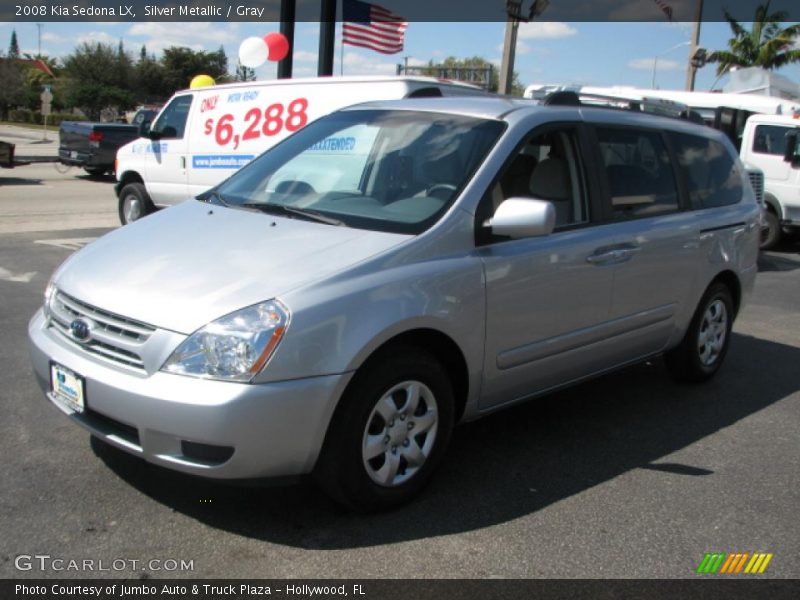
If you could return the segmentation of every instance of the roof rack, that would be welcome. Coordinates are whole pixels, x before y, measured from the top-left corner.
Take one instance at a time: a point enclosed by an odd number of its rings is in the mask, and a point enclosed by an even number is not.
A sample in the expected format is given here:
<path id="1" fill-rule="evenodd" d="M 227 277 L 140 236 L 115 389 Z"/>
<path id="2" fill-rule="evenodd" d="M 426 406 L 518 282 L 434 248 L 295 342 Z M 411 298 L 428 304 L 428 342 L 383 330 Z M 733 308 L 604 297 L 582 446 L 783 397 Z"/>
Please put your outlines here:
<path id="1" fill-rule="evenodd" d="M 563 89 L 550 92 L 536 100 L 545 105 L 556 106 L 587 106 L 636 111 L 662 116 L 687 120 L 703 124 L 702 117 L 686 104 L 670 100 L 650 97 L 643 97 L 639 99 L 633 99 L 620 96 L 581 92 L 573 89 Z"/>

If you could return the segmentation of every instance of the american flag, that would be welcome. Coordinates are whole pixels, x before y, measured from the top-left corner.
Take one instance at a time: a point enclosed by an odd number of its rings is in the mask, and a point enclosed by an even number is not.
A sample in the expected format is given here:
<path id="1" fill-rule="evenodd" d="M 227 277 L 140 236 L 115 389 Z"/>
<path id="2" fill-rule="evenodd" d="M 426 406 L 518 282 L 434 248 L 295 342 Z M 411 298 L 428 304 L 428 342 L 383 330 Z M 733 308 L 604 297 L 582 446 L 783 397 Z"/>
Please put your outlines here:
<path id="1" fill-rule="evenodd" d="M 343 0 L 343 43 L 371 49 L 384 54 L 400 53 L 403 49 L 405 31 L 408 25 L 403 18 L 378 5 L 356 0 Z"/>
<path id="2" fill-rule="evenodd" d="M 667 17 L 670 20 L 672 20 L 673 11 L 672 7 L 662 0 L 654 0 L 655 3 Z"/>

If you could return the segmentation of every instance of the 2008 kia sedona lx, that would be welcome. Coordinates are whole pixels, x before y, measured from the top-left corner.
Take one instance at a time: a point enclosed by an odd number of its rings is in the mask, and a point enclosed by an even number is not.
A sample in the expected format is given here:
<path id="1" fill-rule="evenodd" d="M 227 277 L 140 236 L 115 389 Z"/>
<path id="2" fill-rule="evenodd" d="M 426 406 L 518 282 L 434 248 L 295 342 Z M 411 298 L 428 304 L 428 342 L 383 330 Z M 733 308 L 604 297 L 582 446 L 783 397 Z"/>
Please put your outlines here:
<path id="1" fill-rule="evenodd" d="M 391 101 L 350 107 L 311 123 L 206 193 L 104 236 L 72 256 L 56 272 L 29 327 L 34 372 L 48 398 L 75 421 L 114 446 L 170 469 L 223 480 L 313 474 L 332 496 L 351 507 L 370 511 L 398 504 L 418 493 L 442 458 L 454 424 L 662 353 L 671 372 L 681 380 L 704 380 L 718 371 L 728 349 L 732 322 L 753 285 L 756 271 L 759 210 L 733 147 L 720 133 L 685 121 L 599 107 L 541 106 L 498 98 Z"/>

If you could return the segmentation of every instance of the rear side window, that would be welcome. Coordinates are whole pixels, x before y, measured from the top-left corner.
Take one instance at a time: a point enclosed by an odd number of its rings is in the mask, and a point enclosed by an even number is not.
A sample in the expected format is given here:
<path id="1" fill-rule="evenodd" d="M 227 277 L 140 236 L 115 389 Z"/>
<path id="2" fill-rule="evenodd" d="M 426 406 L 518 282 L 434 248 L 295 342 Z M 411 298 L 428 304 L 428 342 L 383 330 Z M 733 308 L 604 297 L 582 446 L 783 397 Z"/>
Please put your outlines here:
<path id="1" fill-rule="evenodd" d="M 758 153 L 783 156 L 786 146 L 786 135 L 793 129 L 786 127 L 775 126 L 769 125 L 758 125 L 755 129 L 752 152 Z"/>
<path id="2" fill-rule="evenodd" d="M 600 149 L 611 196 L 613 220 L 648 217 L 677 211 L 679 207 L 677 189 L 672 166 L 667 149 L 659 132 L 634 129 L 602 128 L 596 129 Z"/>
<path id="3" fill-rule="evenodd" d="M 730 205 L 740 202 L 743 195 L 742 176 L 737 163 L 724 145 L 714 140 L 703 137 L 684 134 L 673 134 L 673 140 L 679 163 L 685 173 L 690 200 L 693 208 L 706 208 Z"/>

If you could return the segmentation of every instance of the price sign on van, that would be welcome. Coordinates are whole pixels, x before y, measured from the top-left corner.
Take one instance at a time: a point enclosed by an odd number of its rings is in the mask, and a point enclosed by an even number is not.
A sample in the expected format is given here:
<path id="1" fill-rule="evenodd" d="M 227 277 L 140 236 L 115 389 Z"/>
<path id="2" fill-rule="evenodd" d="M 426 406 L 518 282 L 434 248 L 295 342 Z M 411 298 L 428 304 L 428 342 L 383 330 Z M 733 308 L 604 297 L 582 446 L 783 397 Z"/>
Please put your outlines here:
<path id="1" fill-rule="evenodd" d="M 266 136 L 270 137 L 280 134 L 285 130 L 289 133 L 295 132 L 307 124 L 308 120 L 307 110 L 309 101 L 305 98 L 297 98 L 286 104 L 280 103 L 273 103 L 262 110 L 259 106 L 252 108 L 245 113 L 242 120 L 238 120 L 236 116 L 230 113 L 223 114 L 217 118 L 210 117 L 204 121 L 204 135 L 212 136 L 218 146 L 231 146 L 236 150 L 241 142 Z"/>

